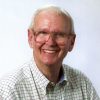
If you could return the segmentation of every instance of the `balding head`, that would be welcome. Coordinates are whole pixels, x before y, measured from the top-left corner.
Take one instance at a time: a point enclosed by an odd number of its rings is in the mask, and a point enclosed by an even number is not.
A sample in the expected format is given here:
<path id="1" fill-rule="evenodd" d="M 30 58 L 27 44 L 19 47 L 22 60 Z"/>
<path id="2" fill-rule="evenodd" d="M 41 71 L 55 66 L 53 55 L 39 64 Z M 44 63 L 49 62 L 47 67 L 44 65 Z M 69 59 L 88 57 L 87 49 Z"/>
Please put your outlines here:
<path id="1" fill-rule="evenodd" d="M 31 23 L 29 28 L 32 29 L 34 29 L 37 17 L 39 17 L 40 13 L 44 13 L 43 12 L 48 14 L 49 17 L 49 14 L 53 13 L 57 15 L 61 16 L 66 20 L 64 21 L 68 24 L 69 21 L 70 29 L 70 34 L 74 34 L 75 32 L 74 31 L 74 27 L 73 20 L 69 13 L 65 10 L 60 8 L 61 7 L 53 6 L 45 6 L 47 7 L 43 7 L 36 10 L 34 15 L 33 16 Z"/>

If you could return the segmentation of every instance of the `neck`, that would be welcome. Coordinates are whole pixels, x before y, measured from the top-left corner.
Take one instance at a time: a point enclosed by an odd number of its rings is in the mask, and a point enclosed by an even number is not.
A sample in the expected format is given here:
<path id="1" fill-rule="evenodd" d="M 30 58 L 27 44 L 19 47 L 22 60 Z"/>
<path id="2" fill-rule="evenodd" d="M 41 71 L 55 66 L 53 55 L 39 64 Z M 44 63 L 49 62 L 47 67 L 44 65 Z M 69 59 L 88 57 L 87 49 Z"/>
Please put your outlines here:
<path id="1" fill-rule="evenodd" d="M 61 66 L 63 65 L 59 64 L 51 65 L 47 65 L 41 64 L 36 61 L 36 64 L 38 68 L 48 80 L 55 83 L 56 84 L 59 80 L 61 75 L 60 70 L 61 72 Z"/>

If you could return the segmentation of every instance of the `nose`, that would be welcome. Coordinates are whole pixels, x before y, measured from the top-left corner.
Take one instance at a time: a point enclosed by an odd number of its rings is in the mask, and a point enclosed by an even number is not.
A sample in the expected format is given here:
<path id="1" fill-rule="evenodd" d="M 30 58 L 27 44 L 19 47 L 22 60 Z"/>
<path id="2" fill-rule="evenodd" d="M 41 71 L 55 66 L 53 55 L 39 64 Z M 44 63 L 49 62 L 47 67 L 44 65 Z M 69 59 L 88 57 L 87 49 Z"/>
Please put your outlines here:
<path id="1" fill-rule="evenodd" d="M 51 45 L 56 45 L 57 44 L 56 41 L 52 35 L 49 35 L 48 39 L 46 40 L 46 44 Z"/>

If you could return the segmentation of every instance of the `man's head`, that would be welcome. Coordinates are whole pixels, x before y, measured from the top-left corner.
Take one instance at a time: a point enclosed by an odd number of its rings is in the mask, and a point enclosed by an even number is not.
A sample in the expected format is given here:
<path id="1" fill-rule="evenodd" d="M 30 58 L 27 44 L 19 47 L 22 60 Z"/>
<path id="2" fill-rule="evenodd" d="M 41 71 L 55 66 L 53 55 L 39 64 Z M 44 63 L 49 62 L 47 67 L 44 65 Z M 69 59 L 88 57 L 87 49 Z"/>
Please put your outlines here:
<path id="1" fill-rule="evenodd" d="M 28 32 L 28 39 L 30 47 L 33 48 L 33 52 L 36 63 L 38 63 L 46 65 L 57 65 L 62 64 L 62 62 L 64 58 L 67 54 L 68 52 L 72 50 L 74 44 L 75 38 L 74 28 L 73 21 L 70 15 L 66 11 L 61 9 L 58 7 L 52 6 L 48 6 L 50 7 L 45 7 L 38 10 L 36 12 L 33 18 L 30 26 Z"/>

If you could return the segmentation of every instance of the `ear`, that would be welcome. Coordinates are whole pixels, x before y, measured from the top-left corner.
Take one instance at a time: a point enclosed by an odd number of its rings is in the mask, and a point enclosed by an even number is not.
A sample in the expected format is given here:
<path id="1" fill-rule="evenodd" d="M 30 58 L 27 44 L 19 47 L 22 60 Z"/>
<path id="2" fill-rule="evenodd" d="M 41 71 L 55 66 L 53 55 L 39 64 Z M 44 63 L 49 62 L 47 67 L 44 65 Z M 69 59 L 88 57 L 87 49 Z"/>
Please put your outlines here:
<path id="1" fill-rule="evenodd" d="M 70 41 L 69 46 L 69 52 L 71 52 L 73 48 L 75 41 L 76 35 L 75 34 L 71 34 L 70 37 L 69 43 Z"/>
<path id="2" fill-rule="evenodd" d="M 28 41 L 30 48 L 33 48 L 34 37 L 33 32 L 31 29 L 28 29 Z"/>

